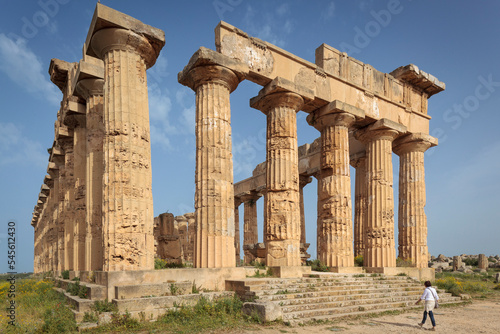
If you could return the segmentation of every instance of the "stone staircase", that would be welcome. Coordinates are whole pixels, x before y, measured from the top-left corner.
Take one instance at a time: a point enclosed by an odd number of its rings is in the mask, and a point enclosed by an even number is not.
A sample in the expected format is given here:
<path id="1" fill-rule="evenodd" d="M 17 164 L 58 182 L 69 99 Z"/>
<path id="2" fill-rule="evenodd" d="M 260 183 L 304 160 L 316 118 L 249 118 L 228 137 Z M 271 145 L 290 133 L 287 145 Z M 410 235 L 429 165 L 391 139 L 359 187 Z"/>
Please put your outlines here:
<path id="1" fill-rule="evenodd" d="M 297 324 L 315 320 L 327 320 L 337 317 L 356 315 L 422 307 L 414 305 L 423 291 L 422 283 L 407 276 L 388 276 L 381 274 L 345 274 L 321 273 L 306 275 L 302 278 L 250 278 L 238 281 L 226 281 L 226 290 L 233 290 L 244 300 L 260 303 L 271 303 L 280 306 L 283 320 L 292 324 Z M 438 290 L 441 304 L 460 303 L 461 297 L 453 297 L 449 294 Z"/>
<path id="2" fill-rule="evenodd" d="M 192 293 L 193 282 L 185 281 L 169 281 L 155 284 L 145 284 L 116 286 L 114 292 L 114 298 L 110 300 L 116 307 L 119 313 L 123 313 L 127 312 L 134 318 L 141 320 L 154 320 L 164 313 L 181 305 L 195 305 L 202 296 L 210 301 L 218 298 L 234 296 L 234 292 L 230 291 L 202 292 Z M 56 278 L 55 281 L 56 285 L 55 290 L 64 295 L 72 311 L 77 322 L 81 323 L 86 312 L 92 312 L 95 301 L 104 301 L 107 295 L 105 286 L 91 283 L 77 281 L 80 286 L 86 287 L 86 292 L 87 298 L 82 298 L 69 294 L 67 290 L 69 284 L 75 284 L 75 281 L 66 279 Z M 105 323 L 110 321 L 111 317 L 111 313 L 98 314 L 99 323 Z"/>

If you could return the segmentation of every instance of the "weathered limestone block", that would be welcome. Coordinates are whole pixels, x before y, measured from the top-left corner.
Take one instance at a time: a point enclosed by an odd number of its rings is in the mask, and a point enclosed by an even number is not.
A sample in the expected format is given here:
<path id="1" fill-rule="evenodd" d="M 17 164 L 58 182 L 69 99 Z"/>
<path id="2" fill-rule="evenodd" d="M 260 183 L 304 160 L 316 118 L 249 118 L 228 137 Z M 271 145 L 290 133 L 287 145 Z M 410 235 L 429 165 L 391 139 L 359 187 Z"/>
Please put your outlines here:
<path id="1" fill-rule="evenodd" d="M 261 322 L 265 323 L 282 319 L 282 312 L 281 307 L 272 302 L 268 301 L 266 302 L 245 302 L 243 305 L 242 312 L 249 316 L 253 316 L 256 314 Z"/>
<path id="2" fill-rule="evenodd" d="M 453 271 L 457 271 L 458 269 L 462 268 L 463 264 L 462 260 L 460 256 L 453 256 Z"/>
<path id="3" fill-rule="evenodd" d="M 185 216 L 188 221 L 188 241 L 187 250 L 188 251 L 184 252 L 186 261 L 193 263 L 194 259 L 194 253 L 196 237 L 197 225 L 194 211 L 193 213 L 187 213 L 183 215 Z"/>
<path id="4" fill-rule="evenodd" d="M 356 169 L 355 176 L 355 197 L 354 220 L 354 256 L 363 256 L 365 247 L 364 236 L 366 227 L 367 211 L 367 198 L 366 175 L 366 152 L 351 158 L 350 163 Z"/>
<path id="5" fill-rule="evenodd" d="M 405 260 L 411 260 L 413 265 L 419 268 L 426 268 L 429 260 L 429 256 L 427 244 L 427 220 L 424 209 L 426 203 L 425 180 L 424 154 L 427 149 L 433 146 L 437 145 L 437 139 L 422 133 L 410 134 L 396 139 L 393 143 L 393 150 L 400 157 L 399 180 L 399 198 L 398 221 L 399 236 L 398 240 L 399 248 L 399 257 Z"/>
<path id="6" fill-rule="evenodd" d="M 184 215 L 180 215 L 182 216 L 176 216 L 175 218 L 175 222 L 177 227 L 177 231 L 179 236 L 179 240 L 181 248 L 181 255 L 182 261 L 183 263 L 187 261 L 187 256 L 189 244 L 188 225 L 188 220 L 186 216 Z"/>
<path id="7" fill-rule="evenodd" d="M 106 28 L 98 30 L 94 22 L 89 32 L 91 48 L 86 49 L 87 54 L 104 60 L 105 73 L 104 80 L 104 111 L 103 115 L 105 129 L 103 142 L 104 160 L 103 191 L 102 205 L 104 249 L 103 270 L 107 271 L 122 270 L 145 270 L 154 268 L 153 207 L 151 185 L 152 180 L 151 167 L 151 152 L 146 69 L 153 65 L 164 42 L 161 35 L 154 41 L 160 45 L 159 49 L 149 41 L 141 30 L 141 35 L 131 30 L 120 28 Z"/>
<path id="8" fill-rule="evenodd" d="M 305 101 L 312 99 L 313 95 L 311 91 L 281 78 L 277 78 L 262 89 L 257 97 L 251 99 L 251 106 L 262 111 L 267 117 L 266 168 L 266 188 L 264 208 L 264 222 L 265 228 L 264 235 L 267 251 L 266 262 L 267 266 L 297 266 L 301 265 L 300 254 L 300 207 L 298 161 L 297 134 L 296 114 L 302 107 Z"/>
<path id="9" fill-rule="evenodd" d="M 318 258 L 321 262 L 330 267 L 350 267 L 354 266 L 352 239 L 352 218 L 350 172 L 349 167 L 350 160 L 349 149 L 349 128 L 356 120 L 364 118 L 364 111 L 336 100 L 312 113 L 307 117 L 307 122 L 321 132 L 321 149 L 320 172 L 318 180 L 318 239 L 322 239 L 318 243 Z"/>
<path id="10" fill-rule="evenodd" d="M 367 267 L 396 267 L 396 260 L 394 236 L 394 211 L 392 154 L 392 141 L 401 133 L 406 133 L 406 128 L 400 124 L 384 119 L 378 121 L 362 129 L 355 132 L 355 137 L 366 145 L 366 159 L 367 197 L 368 201 L 367 208 L 367 221 L 365 235 L 365 241 L 364 264 Z"/>
<path id="11" fill-rule="evenodd" d="M 196 151 L 195 204 L 197 229 L 195 247 L 194 264 L 196 268 L 210 268 L 231 267 L 235 266 L 235 256 L 234 237 L 235 233 L 234 218 L 234 200 L 230 108 L 230 94 L 244 77 L 249 70 L 237 62 L 211 50 L 202 48 L 194 54 L 189 63 L 178 76 L 178 81 L 196 91 Z"/>
<path id="12" fill-rule="evenodd" d="M 479 254 L 478 259 L 478 267 L 479 269 L 483 269 L 487 270 L 488 268 L 488 258 L 484 255 L 486 254 Z"/>
<path id="13" fill-rule="evenodd" d="M 172 213 L 163 213 L 158 216 L 158 223 L 157 250 L 157 254 L 160 258 L 170 260 L 175 260 L 182 263 L 183 257 L 182 247 L 181 243 L 176 222 Z"/>

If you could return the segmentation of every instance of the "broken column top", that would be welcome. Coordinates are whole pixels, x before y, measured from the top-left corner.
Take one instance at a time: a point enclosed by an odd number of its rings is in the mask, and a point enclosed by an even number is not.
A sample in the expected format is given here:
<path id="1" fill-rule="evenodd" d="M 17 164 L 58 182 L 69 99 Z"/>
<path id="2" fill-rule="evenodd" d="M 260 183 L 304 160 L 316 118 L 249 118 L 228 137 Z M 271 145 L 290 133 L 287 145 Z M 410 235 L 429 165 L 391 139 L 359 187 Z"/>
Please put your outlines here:
<path id="1" fill-rule="evenodd" d="M 445 90 L 445 84 L 432 75 L 420 70 L 417 66 L 413 64 L 408 64 L 410 65 L 402 66 L 391 72 L 390 74 L 397 79 L 407 82 L 412 85 L 418 87 L 428 94 L 429 97 L 440 92 Z"/>
<path id="2" fill-rule="evenodd" d="M 93 35 L 99 30 L 109 28 L 120 28 L 131 31 L 146 38 L 151 45 L 155 53 L 155 60 L 159 55 L 160 51 L 165 44 L 165 33 L 160 29 L 147 25 L 140 21 L 132 17 L 101 4 L 98 3 L 95 10 L 88 33 L 86 40 L 83 47 L 83 56 L 88 55 L 93 57 L 97 57 L 92 48 L 90 43 Z"/>
<path id="3" fill-rule="evenodd" d="M 62 92 L 68 81 L 68 75 L 75 63 L 70 63 L 59 59 L 51 59 L 49 70 L 50 79 Z"/>

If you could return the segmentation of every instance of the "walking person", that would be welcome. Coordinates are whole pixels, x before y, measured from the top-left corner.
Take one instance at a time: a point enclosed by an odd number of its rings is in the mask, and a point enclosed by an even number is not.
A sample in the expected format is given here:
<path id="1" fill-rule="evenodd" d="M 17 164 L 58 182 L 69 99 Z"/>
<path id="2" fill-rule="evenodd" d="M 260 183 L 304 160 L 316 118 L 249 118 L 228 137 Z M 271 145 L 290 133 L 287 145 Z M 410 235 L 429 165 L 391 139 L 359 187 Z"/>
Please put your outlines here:
<path id="1" fill-rule="evenodd" d="M 422 296 L 418 300 L 415 304 L 419 304 L 421 300 L 424 300 L 424 309 L 423 318 L 422 322 L 418 324 L 421 328 L 423 326 L 427 318 L 428 313 L 433 327 L 431 330 L 435 330 L 436 325 L 433 313 L 433 309 L 434 309 L 439 299 L 437 292 L 431 285 L 431 281 L 426 281 L 424 284 L 426 288 L 425 289 Z"/>

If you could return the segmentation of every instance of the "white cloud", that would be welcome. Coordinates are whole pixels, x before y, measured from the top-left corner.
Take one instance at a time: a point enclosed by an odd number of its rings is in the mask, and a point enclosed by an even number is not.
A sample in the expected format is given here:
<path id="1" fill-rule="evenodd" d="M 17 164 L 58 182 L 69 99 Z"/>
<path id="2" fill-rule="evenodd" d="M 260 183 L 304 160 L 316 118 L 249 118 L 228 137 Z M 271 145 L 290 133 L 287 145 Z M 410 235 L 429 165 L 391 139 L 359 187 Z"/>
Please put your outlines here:
<path id="1" fill-rule="evenodd" d="M 4 73 L 14 82 L 36 96 L 44 98 L 54 105 L 59 105 L 61 98 L 61 93 L 57 90 L 56 86 L 51 83 L 43 73 L 45 73 L 45 68 L 37 57 L 26 45 L 26 41 L 21 38 L 14 41 L 1 32 L 0 37 L 0 71 Z"/>
<path id="2" fill-rule="evenodd" d="M 286 41 L 284 37 L 292 33 L 294 25 L 294 22 L 290 19 L 291 15 L 291 10 L 288 4 L 282 4 L 273 11 L 269 11 L 264 14 L 258 13 L 249 5 L 247 6 L 247 10 L 243 20 L 243 29 L 251 35 L 275 45 L 282 48 L 286 46 Z"/>
<path id="3" fill-rule="evenodd" d="M 22 132 L 22 128 L 17 127 L 14 123 L 4 123 L 0 122 L 0 166 L 12 164 L 21 165 L 35 165 L 41 167 L 46 166 L 48 157 L 46 152 L 40 143 L 28 139 L 27 134 Z"/>
<path id="4" fill-rule="evenodd" d="M 165 57 L 164 53 L 160 53 L 159 57 L 158 57 L 154 66 L 148 70 L 148 75 L 151 79 L 148 81 L 155 81 L 159 83 L 163 81 L 163 79 L 167 77 L 169 74 L 167 70 L 168 65 L 168 61 L 166 55 Z"/>
<path id="5" fill-rule="evenodd" d="M 152 144 L 157 144 L 166 149 L 172 149 L 168 135 L 175 132 L 175 127 L 171 125 L 170 118 L 170 112 L 172 108 L 171 100 L 167 90 L 162 90 L 157 83 L 149 84 L 148 90 L 150 117 L 150 126 L 151 140 Z"/>
<path id="6" fill-rule="evenodd" d="M 334 17 L 335 13 L 336 6 L 334 1 L 331 1 L 328 6 L 326 10 L 322 12 L 321 16 L 322 16 L 323 19 L 327 20 Z"/>

